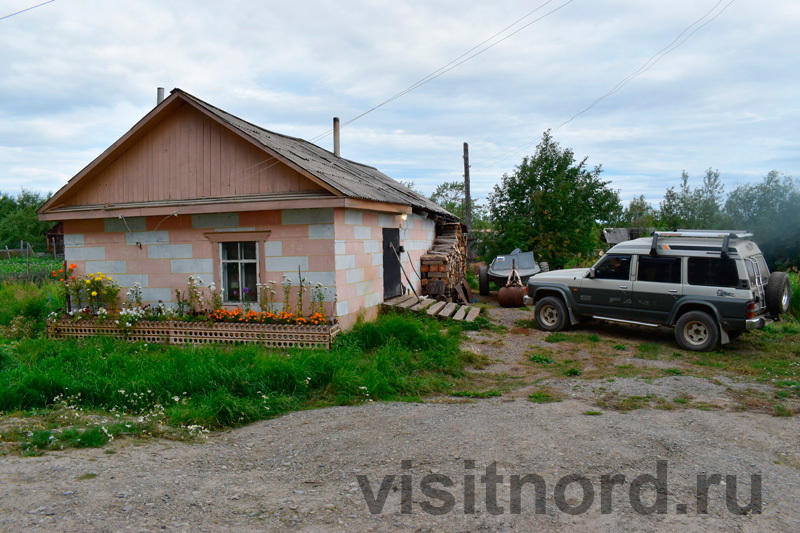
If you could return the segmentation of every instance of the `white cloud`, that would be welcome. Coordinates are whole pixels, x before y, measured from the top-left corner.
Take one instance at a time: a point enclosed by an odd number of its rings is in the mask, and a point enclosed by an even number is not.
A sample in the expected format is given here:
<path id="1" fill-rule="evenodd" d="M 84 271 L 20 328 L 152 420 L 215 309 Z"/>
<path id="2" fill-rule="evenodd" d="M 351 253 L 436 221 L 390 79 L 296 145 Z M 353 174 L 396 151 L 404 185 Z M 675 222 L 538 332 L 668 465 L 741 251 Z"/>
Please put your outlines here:
<path id="1" fill-rule="evenodd" d="M 335 114 L 345 122 L 440 68 L 535 7 L 510 0 L 467 4 L 453 0 L 392 2 L 386 0 L 277 3 L 138 0 L 134 3 L 85 1 L 52 3 L 0 22 L 0 60 L 4 66 L 0 92 L 0 190 L 16 190 L 22 185 L 53 191 L 102 152 L 154 106 L 156 86 L 178 87 L 245 119 L 282 133 L 311 139 L 327 130 Z M 534 149 L 545 129 L 558 127 L 632 73 L 716 4 L 716 0 L 609 0 L 605 2 L 575 2 L 435 80 L 372 113 L 343 130 L 343 154 L 417 186 L 428 194 L 442 181 L 460 179 L 462 142 L 470 142 L 473 186 L 478 196 L 487 194 L 500 177 Z M 790 0 L 777 0 L 765 6 L 736 1 L 716 19 L 623 88 L 554 133 L 557 142 L 605 169 L 604 175 L 628 199 L 641 193 L 655 199 L 678 181 L 682 169 L 700 177 L 707 167 L 720 168 L 728 191 L 738 182 L 753 181 L 773 169 L 797 175 L 800 159 L 796 138 L 800 78 L 795 47 L 800 7 Z M 491 167 L 482 163 L 527 144 L 527 148 Z M 28 3 L 16 0 L 3 4 L 7 13 L 29 7 Z M 554 1 L 538 15 L 560 4 Z M 330 137 L 319 142 L 329 148 Z"/>

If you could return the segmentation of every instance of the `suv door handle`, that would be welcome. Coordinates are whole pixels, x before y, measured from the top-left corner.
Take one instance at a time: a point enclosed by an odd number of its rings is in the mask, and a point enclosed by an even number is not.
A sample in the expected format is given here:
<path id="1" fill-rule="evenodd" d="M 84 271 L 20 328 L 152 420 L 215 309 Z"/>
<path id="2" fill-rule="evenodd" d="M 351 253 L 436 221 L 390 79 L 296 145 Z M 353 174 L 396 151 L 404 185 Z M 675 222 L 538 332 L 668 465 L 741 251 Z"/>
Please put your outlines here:
<path id="1" fill-rule="evenodd" d="M 620 285 L 619 288 L 623 290 L 627 290 L 627 285 Z"/>
<path id="2" fill-rule="evenodd" d="M 678 290 L 676 289 L 671 289 L 667 291 L 672 294 L 677 294 Z"/>

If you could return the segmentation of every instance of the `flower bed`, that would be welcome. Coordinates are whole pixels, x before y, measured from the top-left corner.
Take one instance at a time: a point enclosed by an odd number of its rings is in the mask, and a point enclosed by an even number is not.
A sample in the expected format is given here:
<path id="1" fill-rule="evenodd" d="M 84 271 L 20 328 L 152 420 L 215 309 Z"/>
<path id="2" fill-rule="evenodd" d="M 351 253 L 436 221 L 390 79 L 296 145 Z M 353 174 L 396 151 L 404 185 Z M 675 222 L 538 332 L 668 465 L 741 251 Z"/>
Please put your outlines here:
<path id="1" fill-rule="evenodd" d="M 276 347 L 292 347 L 296 346 L 330 348 L 333 339 L 340 329 L 326 318 L 323 312 L 323 294 L 319 285 L 312 295 L 310 317 L 303 316 L 303 296 L 305 279 L 302 278 L 295 307 L 291 307 L 289 300 L 291 281 L 284 279 L 284 303 L 288 311 L 273 312 L 274 282 L 259 286 L 259 300 L 243 302 L 244 308 L 223 309 L 222 289 L 217 290 L 213 283 L 206 287 L 195 277 L 190 275 L 184 293 L 177 289 L 174 305 L 168 306 L 160 302 L 157 306 L 143 305 L 141 288 L 137 282 L 128 290 L 123 308 L 117 312 L 119 287 L 112 278 L 99 272 L 77 276 L 72 274 L 77 265 L 72 264 L 51 274 L 58 279 L 69 306 L 65 316 L 61 311 L 51 313 L 46 334 L 51 338 L 83 338 L 98 335 L 105 335 L 137 341 L 200 345 L 214 342 L 225 343 L 254 343 Z M 249 307 L 256 303 L 269 310 L 257 312 Z"/>
<path id="2" fill-rule="evenodd" d="M 200 345 L 212 343 L 239 343 L 258 344 L 274 347 L 313 347 L 329 349 L 334 338 L 341 330 L 337 324 L 311 325 L 247 323 L 217 322 L 199 322 L 171 320 L 160 321 L 142 320 L 133 324 L 125 332 L 112 321 L 76 320 L 63 318 L 48 322 L 47 337 L 55 339 L 84 338 L 99 335 L 106 335 L 136 341 Z"/>

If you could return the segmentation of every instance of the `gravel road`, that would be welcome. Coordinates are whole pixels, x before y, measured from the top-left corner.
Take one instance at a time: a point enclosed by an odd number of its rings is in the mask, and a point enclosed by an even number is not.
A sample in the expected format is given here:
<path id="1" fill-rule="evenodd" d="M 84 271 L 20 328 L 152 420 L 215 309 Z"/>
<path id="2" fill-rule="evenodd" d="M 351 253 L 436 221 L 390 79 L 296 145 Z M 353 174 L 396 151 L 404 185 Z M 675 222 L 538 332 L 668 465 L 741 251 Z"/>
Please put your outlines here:
<path id="1" fill-rule="evenodd" d="M 642 409 L 628 413 L 606 412 L 600 416 L 584 415 L 593 405 L 574 399 L 544 405 L 495 398 L 467 403 L 380 403 L 302 412 L 212 436 L 203 443 L 154 442 L 139 445 L 134 441 L 115 443 L 116 453 L 107 454 L 100 450 L 73 450 L 29 458 L 8 455 L 0 460 L 0 528 L 4 531 L 157 531 L 161 530 L 308 531 L 511 531 L 552 530 L 591 531 L 698 530 L 790 531 L 800 523 L 800 459 L 798 418 L 779 418 L 757 413 L 690 410 L 670 411 Z M 708 514 L 698 514 L 696 500 L 697 475 L 736 475 L 740 506 L 749 503 L 752 475 L 760 476 L 762 513 L 735 514 L 727 510 L 723 485 L 709 488 Z M 657 461 L 667 461 L 666 514 L 638 514 L 630 502 L 631 481 L 641 474 L 657 475 Z M 539 474 L 546 483 L 546 512 L 537 515 L 530 484 L 524 486 L 519 514 L 510 514 L 511 475 Z M 452 511 L 441 515 L 428 514 L 424 505 L 442 507 L 446 500 L 428 497 L 421 490 L 422 479 L 431 473 L 449 477 L 454 486 L 431 485 L 452 494 Z M 385 476 L 397 476 L 380 513 L 371 514 L 356 476 L 367 476 L 370 495 L 377 495 Z M 611 492 L 610 513 L 601 513 L 601 475 L 624 474 L 626 481 Z M 466 475 L 475 475 L 475 512 L 464 514 Z M 402 475 L 411 477 L 411 512 L 402 513 Z M 555 484 L 569 474 L 587 478 L 567 484 L 565 496 L 555 502 Z M 644 484 L 640 499 L 645 508 L 656 501 L 652 484 Z M 586 513 L 568 514 L 589 500 L 579 483 L 588 483 L 593 499 Z M 493 463 L 503 479 L 499 484 L 480 482 Z M 486 488 L 496 487 L 496 505 L 492 510 L 486 503 Z"/>
<path id="2" fill-rule="evenodd" d="M 378 403 L 301 412 L 216 434 L 199 443 L 131 439 L 115 440 L 108 449 L 68 450 L 37 457 L 0 456 L 0 531 L 543 531 L 792 531 L 800 522 L 800 417 L 778 417 L 742 409 L 736 391 L 769 386 L 720 376 L 710 379 L 683 375 L 649 379 L 621 378 L 613 380 L 564 379 L 539 381 L 523 354 L 544 343 L 542 332 L 519 329 L 497 334 L 472 332 L 463 345 L 491 361 L 480 373 L 526 377 L 525 383 L 489 400 L 434 398 L 422 403 Z M 641 408 L 626 413 L 598 407 L 600 398 L 610 395 L 662 398 L 690 397 L 699 406 L 714 406 L 714 410 Z M 564 401 L 537 405 L 526 398 L 543 383 L 560 394 Z M 521 311 L 492 309 L 492 319 L 513 329 Z M 670 334 L 623 331 L 624 338 L 670 343 Z M 544 498 L 537 508 L 533 481 L 540 475 Z M 697 479 L 714 480 L 721 476 L 704 498 Z M 663 362 L 628 358 L 632 364 L 658 365 Z M 589 357 L 579 349 L 566 347 L 573 358 Z M 738 494 L 738 503 L 727 497 L 726 490 Z M 512 491 L 522 495 L 512 503 Z"/>

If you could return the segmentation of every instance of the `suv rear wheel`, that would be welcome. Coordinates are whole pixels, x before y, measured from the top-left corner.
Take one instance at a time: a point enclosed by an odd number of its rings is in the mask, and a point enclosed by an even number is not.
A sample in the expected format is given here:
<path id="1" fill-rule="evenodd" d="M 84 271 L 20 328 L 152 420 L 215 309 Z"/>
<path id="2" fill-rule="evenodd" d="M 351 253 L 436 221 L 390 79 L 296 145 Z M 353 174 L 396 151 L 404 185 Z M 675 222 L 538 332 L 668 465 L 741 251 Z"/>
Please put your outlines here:
<path id="1" fill-rule="evenodd" d="M 715 319 L 708 313 L 701 311 L 690 311 L 679 318 L 675 328 L 675 334 L 676 340 L 681 347 L 688 350 L 697 351 L 709 351 L 715 348 L 719 342 L 720 336 L 719 327 Z"/>
<path id="2" fill-rule="evenodd" d="M 535 320 L 538 327 L 545 331 L 559 331 L 567 328 L 567 313 L 566 308 L 562 301 L 558 298 L 552 297 L 545 297 L 538 301 L 535 307 Z"/>

